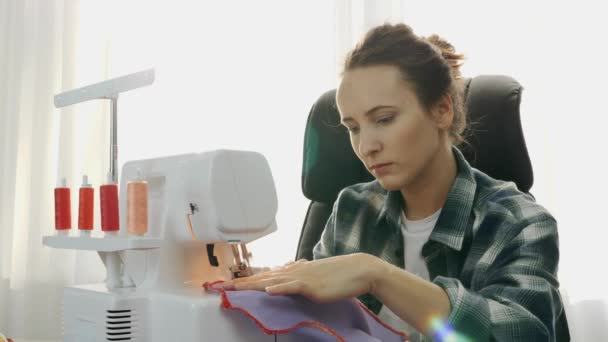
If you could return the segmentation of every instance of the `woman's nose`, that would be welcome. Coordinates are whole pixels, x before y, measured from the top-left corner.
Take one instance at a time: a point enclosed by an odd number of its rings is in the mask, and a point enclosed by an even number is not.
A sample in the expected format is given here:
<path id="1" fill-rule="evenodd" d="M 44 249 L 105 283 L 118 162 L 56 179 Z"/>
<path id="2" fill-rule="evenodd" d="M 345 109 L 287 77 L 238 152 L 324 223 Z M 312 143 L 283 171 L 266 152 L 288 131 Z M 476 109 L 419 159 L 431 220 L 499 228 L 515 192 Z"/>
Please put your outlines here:
<path id="1" fill-rule="evenodd" d="M 381 150 L 381 143 L 379 139 L 373 134 L 367 133 L 369 134 L 360 134 L 359 145 L 358 147 L 360 156 L 368 156 L 377 152 Z"/>

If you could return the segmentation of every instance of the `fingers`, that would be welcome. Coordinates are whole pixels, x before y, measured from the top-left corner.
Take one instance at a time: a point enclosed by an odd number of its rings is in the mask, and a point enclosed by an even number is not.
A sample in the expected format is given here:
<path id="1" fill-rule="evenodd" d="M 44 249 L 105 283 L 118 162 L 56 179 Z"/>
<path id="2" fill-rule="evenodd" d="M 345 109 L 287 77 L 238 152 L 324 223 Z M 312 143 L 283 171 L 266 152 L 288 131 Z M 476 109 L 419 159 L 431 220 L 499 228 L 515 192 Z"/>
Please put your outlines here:
<path id="1" fill-rule="evenodd" d="M 299 265 L 304 264 L 308 262 L 308 260 L 304 259 L 300 259 L 294 262 L 295 261 L 292 261 L 288 262 L 289 265 Z"/>
<path id="2" fill-rule="evenodd" d="M 303 264 L 304 263 L 308 261 L 305 259 L 301 259 L 297 261 L 289 261 L 282 265 L 271 267 L 251 267 L 252 273 L 254 275 L 259 275 L 268 272 L 276 271 L 280 271 L 289 268 L 290 266 Z"/>
<path id="3" fill-rule="evenodd" d="M 267 267 L 261 268 L 253 268 L 254 275 L 247 277 L 240 278 L 227 281 L 218 286 L 226 290 L 252 290 L 263 291 L 267 288 L 285 283 L 291 282 L 298 278 L 301 272 L 299 267 L 309 261 L 300 258 L 300 260 L 287 262 L 286 264 L 277 268 L 271 269 Z M 292 289 L 293 285 L 292 286 L 287 289 Z"/>
<path id="4" fill-rule="evenodd" d="M 248 290 L 261 291 L 265 291 L 267 287 L 274 286 L 284 283 L 289 282 L 291 279 L 284 277 L 275 277 L 256 281 L 251 281 L 236 283 L 234 285 L 234 290 Z"/>
<path id="5" fill-rule="evenodd" d="M 289 261 L 282 265 L 274 267 L 270 270 L 275 271 L 285 270 L 290 268 L 293 266 L 302 264 L 306 262 L 308 260 L 302 259 L 301 259 L 297 261 Z"/>
<path id="6" fill-rule="evenodd" d="M 261 274 L 267 272 L 272 271 L 273 269 L 269 267 L 251 267 L 250 269 L 252 270 L 252 274 L 255 275 Z"/>
<path id="7" fill-rule="evenodd" d="M 300 295 L 305 297 L 314 302 L 319 303 L 324 303 L 333 301 L 337 300 L 337 299 L 329 295 L 314 285 L 303 281 L 297 280 L 290 281 L 267 287 L 266 292 L 270 295 Z"/>
<path id="8" fill-rule="evenodd" d="M 304 283 L 298 280 L 289 281 L 266 287 L 266 292 L 270 295 L 291 295 L 302 294 L 304 287 Z"/>
<path id="9" fill-rule="evenodd" d="M 284 274 L 280 271 L 269 271 L 254 275 L 247 277 L 238 278 L 231 280 L 236 284 L 246 282 L 260 281 L 265 279 L 282 276 Z"/>
<path id="10" fill-rule="evenodd" d="M 277 266 L 271 269 L 274 271 L 278 271 L 283 270 L 287 268 L 291 265 L 295 263 L 296 262 L 290 261 L 282 265 Z"/>

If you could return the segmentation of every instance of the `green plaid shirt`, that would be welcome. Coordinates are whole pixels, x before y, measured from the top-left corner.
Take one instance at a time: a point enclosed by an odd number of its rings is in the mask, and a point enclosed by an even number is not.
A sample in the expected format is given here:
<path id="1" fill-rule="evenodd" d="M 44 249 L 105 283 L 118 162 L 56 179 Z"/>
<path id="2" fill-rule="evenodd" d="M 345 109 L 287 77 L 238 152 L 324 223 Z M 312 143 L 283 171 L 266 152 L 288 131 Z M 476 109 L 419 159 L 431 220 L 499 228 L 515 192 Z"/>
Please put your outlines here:
<path id="1" fill-rule="evenodd" d="M 555 341 L 555 323 L 562 309 L 556 274 L 559 256 L 557 227 L 555 219 L 529 195 L 519 191 L 514 183 L 495 180 L 469 165 L 459 150 L 453 148 L 457 161 L 458 173 L 436 224 L 427 243 L 423 246 L 422 254 L 429 270 L 430 279 L 446 291 L 452 308 L 446 323 L 466 341 Z M 375 181 L 350 186 L 340 192 L 321 238 L 313 251 L 315 259 L 360 252 L 374 255 L 400 268 L 404 267 L 404 248 L 401 230 L 401 213 L 405 204 L 400 191 L 386 191 Z M 383 305 L 369 293 L 358 298 L 377 314 Z"/>

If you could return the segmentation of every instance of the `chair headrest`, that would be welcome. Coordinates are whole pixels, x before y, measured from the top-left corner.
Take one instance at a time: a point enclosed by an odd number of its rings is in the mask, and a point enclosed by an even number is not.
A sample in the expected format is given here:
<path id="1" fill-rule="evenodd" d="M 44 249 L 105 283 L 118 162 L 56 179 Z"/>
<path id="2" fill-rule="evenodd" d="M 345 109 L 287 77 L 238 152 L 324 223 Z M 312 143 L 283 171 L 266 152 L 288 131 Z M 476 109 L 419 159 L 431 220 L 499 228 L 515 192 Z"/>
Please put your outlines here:
<path id="1" fill-rule="evenodd" d="M 465 80 L 464 95 L 465 108 L 471 128 L 467 137 L 467 142 L 459 146 L 465 157 L 472 165 L 496 179 L 515 182 L 521 191 L 528 192 L 533 182 L 533 173 L 521 126 L 519 106 L 521 101 L 522 86 L 511 77 L 498 75 L 484 75 Z M 340 118 L 335 101 L 336 90 L 330 90 L 322 95 L 313 106 L 308 117 L 304 142 L 304 156 L 302 172 L 302 187 L 304 195 L 310 200 L 328 203 L 333 203 L 339 193 L 344 187 L 374 179 L 357 157 L 351 147 L 348 132 L 340 123 Z"/>

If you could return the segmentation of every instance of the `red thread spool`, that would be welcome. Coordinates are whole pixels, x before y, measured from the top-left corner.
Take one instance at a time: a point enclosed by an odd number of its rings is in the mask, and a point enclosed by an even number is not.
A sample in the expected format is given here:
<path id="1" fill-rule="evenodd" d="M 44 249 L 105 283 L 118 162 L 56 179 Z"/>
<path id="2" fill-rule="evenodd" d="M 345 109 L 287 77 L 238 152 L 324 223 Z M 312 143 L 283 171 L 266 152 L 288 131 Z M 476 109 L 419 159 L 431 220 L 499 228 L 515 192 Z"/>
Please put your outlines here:
<path id="1" fill-rule="evenodd" d="M 102 231 L 106 232 L 119 231 L 119 218 L 118 195 L 118 188 L 117 184 L 106 184 L 101 186 L 100 187 L 100 197 L 101 219 L 101 225 Z"/>
<path id="2" fill-rule="evenodd" d="M 78 229 L 82 231 L 89 231 L 93 229 L 94 213 L 94 190 L 90 184 L 88 184 L 88 180 L 86 174 L 83 177 L 83 183 L 79 191 L 79 208 Z"/>
<path id="3" fill-rule="evenodd" d="M 65 178 L 63 178 L 60 186 L 54 189 L 55 207 L 55 226 L 56 230 L 61 231 L 66 231 L 71 229 L 71 208 L 70 189 L 66 186 L 66 182 Z"/>

